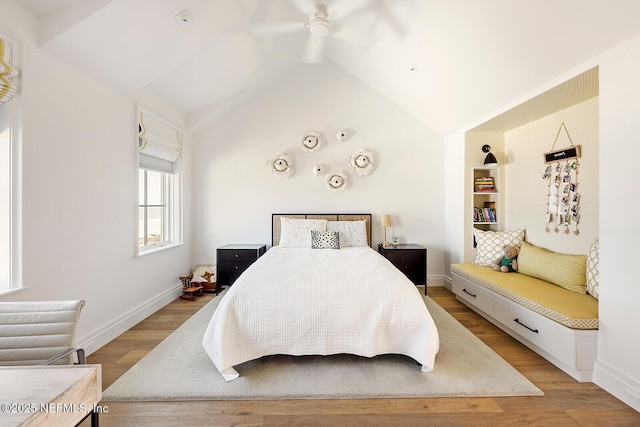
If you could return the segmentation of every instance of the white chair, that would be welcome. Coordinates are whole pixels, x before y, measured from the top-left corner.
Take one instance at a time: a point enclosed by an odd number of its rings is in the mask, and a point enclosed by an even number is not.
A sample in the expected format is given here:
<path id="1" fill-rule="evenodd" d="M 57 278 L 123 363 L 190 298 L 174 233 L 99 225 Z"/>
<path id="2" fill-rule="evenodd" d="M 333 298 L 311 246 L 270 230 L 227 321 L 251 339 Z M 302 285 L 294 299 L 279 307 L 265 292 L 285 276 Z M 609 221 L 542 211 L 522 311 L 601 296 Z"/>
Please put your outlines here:
<path id="1" fill-rule="evenodd" d="M 0 366 L 17 366 L 59 364 L 67 365 L 76 363 L 74 356 L 75 352 L 78 364 L 86 364 L 83 348 L 74 347 L 76 329 L 81 310 L 85 303 L 82 299 L 73 301 L 0 302 Z"/>

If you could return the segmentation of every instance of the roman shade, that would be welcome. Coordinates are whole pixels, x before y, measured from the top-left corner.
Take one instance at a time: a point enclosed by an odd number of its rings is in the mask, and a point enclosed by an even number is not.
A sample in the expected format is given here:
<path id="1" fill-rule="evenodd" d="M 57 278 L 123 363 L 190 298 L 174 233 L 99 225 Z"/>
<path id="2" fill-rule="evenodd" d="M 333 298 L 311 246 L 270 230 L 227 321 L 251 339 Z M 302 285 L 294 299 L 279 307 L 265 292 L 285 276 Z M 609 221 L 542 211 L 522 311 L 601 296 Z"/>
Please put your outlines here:
<path id="1" fill-rule="evenodd" d="M 0 37 L 0 105 L 7 103 L 11 100 L 16 91 L 16 87 L 13 81 L 13 77 L 17 76 L 18 72 L 12 67 L 12 47 L 10 43 Z"/>
<path id="2" fill-rule="evenodd" d="M 180 130 L 169 122 L 154 114 L 140 109 L 138 126 L 139 136 L 139 164 L 141 168 L 153 170 L 168 173 L 174 173 L 176 168 L 176 164 L 182 157 L 182 143 Z"/>

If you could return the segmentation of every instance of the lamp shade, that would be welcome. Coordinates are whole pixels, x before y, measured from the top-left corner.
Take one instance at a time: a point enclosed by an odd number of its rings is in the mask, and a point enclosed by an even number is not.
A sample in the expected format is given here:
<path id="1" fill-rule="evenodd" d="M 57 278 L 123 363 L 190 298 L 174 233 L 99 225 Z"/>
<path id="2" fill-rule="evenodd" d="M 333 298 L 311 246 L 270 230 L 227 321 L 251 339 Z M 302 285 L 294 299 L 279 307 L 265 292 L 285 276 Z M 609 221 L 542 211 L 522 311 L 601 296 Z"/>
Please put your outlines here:
<path id="1" fill-rule="evenodd" d="M 389 227 L 392 225 L 390 215 L 386 214 L 381 216 L 380 225 L 384 227 Z"/>
<path id="2" fill-rule="evenodd" d="M 485 166 L 497 166 L 497 160 L 493 153 L 489 152 L 485 158 L 484 163 Z"/>
<path id="3" fill-rule="evenodd" d="M 484 166 L 488 166 L 493 167 L 498 165 L 497 160 L 495 156 L 491 153 L 491 147 L 486 144 L 482 146 L 482 150 L 484 153 L 488 153 L 484 161 Z"/>

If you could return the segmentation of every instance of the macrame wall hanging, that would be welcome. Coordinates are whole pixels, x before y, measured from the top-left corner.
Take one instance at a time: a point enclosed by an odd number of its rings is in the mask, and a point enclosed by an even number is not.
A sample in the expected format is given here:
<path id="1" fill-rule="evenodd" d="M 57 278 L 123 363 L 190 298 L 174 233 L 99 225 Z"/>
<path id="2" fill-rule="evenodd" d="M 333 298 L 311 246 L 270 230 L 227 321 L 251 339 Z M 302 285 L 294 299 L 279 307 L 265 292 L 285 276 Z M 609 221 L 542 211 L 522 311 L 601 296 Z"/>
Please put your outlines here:
<path id="1" fill-rule="evenodd" d="M 555 233 L 559 233 L 562 229 L 564 233 L 579 235 L 579 226 L 581 214 L 580 210 L 579 173 L 580 164 L 578 160 L 581 156 L 580 145 L 574 145 L 564 123 L 561 124 L 550 152 L 544 153 L 544 158 L 546 165 L 542 178 L 547 182 L 546 226 L 545 231 L 550 232 L 552 226 Z M 569 140 L 570 146 L 563 149 L 554 149 L 563 128 Z"/>

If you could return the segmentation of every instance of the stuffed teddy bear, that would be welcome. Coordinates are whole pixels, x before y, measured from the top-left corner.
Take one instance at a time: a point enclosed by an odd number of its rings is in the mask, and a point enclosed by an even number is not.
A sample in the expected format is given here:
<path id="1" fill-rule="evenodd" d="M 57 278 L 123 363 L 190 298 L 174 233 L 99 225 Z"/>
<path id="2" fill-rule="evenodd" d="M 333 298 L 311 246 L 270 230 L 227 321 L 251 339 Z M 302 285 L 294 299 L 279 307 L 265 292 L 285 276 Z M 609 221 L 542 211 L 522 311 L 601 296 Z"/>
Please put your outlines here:
<path id="1" fill-rule="evenodd" d="M 517 257 L 519 253 L 520 249 L 518 246 L 505 246 L 504 249 L 505 254 L 499 259 L 495 261 L 493 267 L 495 271 L 508 272 L 514 272 L 518 270 Z"/>

